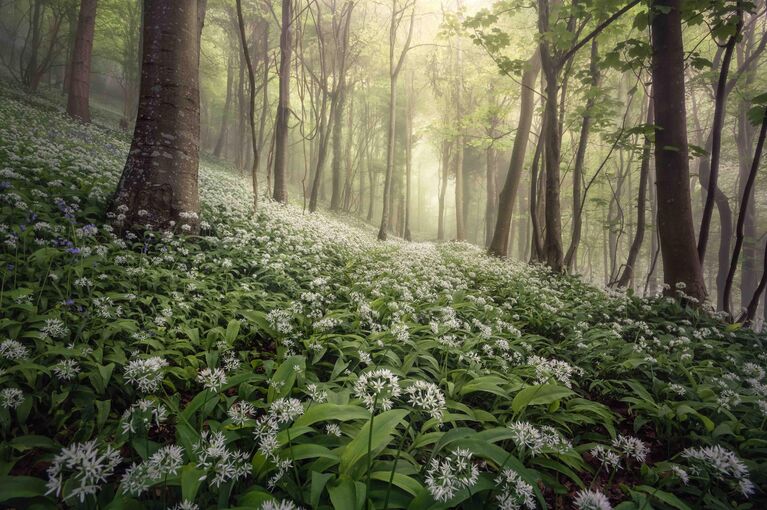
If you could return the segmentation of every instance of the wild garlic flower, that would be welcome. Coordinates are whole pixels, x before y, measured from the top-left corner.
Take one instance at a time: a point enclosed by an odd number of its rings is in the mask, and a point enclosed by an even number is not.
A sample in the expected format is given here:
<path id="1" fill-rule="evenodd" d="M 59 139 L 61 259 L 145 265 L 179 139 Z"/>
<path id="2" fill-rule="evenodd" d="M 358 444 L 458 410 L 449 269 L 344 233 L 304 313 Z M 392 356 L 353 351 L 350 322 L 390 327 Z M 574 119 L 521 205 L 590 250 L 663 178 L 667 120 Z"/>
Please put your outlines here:
<path id="1" fill-rule="evenodd" d="M 672 473 L 686 486 L 689 482 L 689 475 L 682 467 L 675 465 L 671 467 Z"/>
<path id="2" fill-rule="evenodd" d="M 382 368 L 366 372 L 361 374 L 354 385 L 353 391 L 356 397 L 360 399 L 367 408 L 373 413 L 378 409 L 385 411 L 391 410 L 393 403 L 393 399 L 399 396 L 401 392 L 399 384 L 399 378 L 387 369 Z"/>
<path id="3" fill-rule="evenodd" d="M 443 393 L 437 385 L 423 380 L 418 380 L 404 390 L 408 397 L 409 403 L 416 409 L 422 410 L 429 414 L 434 419 L 441 422 L 443 414 L 446 409 L 445 397 Z"/>
<path id="4" fill-rule="evenodd" d="M 23 403 L 25 398 L 23 392 L 19 388 L 11 387 L 10 388 L 6 388 L 0 391 L 0 407 L 8 409 L 14 409 L 19 407 Z"/>
<path id="5" fill-rule="evenodd" d="M 95 440 L 82 443 L 76 443 L 62 449 L 54 458 L 47 471 L 48 478 L 46 494 L 54 494 L 58 497 L 62 496 L 62 492 L 66 483 L 69 493 L 63 495 L 64 499 L 76 497 L 82 503 L 88 495 L 95 495 L 112 474 L 122 459 L 119 453 L 108 445 L 104 447 L 99 446 Z"/>
<path id="6" fill-rule="evenodd" d="M 278 424 L 286 424 L 293 421 L 304 413 L 304 410 L 300 400 L 293 398 L 281 398 L 271 403 L 269 413 Z"/>
<path id="7" fill-rule="evenodd" d="M 323 403 L 327 401 L 327 392 L 324 390 L 320 390 L 317 384 L 311 383 L 306 386 L 306 391 L 310 399 L 316 403 Z"/>
<path id="8" fill-rule="evenodd" d="M 192 501 L 184 499 L 180 502 L 172 507 L 171 510 L 199 510 L 199 506 Z"/>
<path id="9" fill-rule="evenodd" d="M 80 371 L 79 363 L 73 359 L 64 359 L 52 367 L 54 373 L 59 380 L 63 382 L 68 382 L 75 378 Z"/>
<path id="10" fill-rule="evenodd" d="M 612 510 L 612 507 L 607 497 L 599 491 L 586 490 L 577 491 L 574 503 L 575 507 L 579 510 Z"/>
<path id="11" fill-rule="evenodd" d="M 518 421 L 506 425 L 511 433 L 511 438 L 518 447 L 523 447 L 529 449 L 532 455 L 538 455 L 546 449 L 552 450 L 558 453 L 564 453 L 572 448 L 571 443 L 567 440 L 554 428 L 550 426 L 541 426 L 539 429 L 528 422 Z"/>
<path id="12" fill-rule="evenodd" d="M 432 459 L 426 478 L 426 485 L 433 498 L 438 501 L 445 502 L 453 498 L 456 492 L 464 488 L 472 488 L 476 483 L 479 476 L 479 471 L 477 467 L 472 461 L 472 454 L 469 450 L 458 448 L 442 460 Z"/>
<path id="13" fill-rule="evenodd" d="M 124 373 L 126 381 L 136 386 L 138 390 L 144 393 L 150 393 L 158 390 L 163 378 L 163 369 L 168 366 L 168 362 L 160 357 L 152 357 L 145 359 L 138 359 L 130 361 L 124 369 Z"/>
<path id="14" fill-rule="evenodd" d="M 333 436 L 337 437 L 341 437 L 342 433 L 342 432 L 339 425 L 335 423 L 330 423 L 325 426 L 325 430 L 327 434 Z"/>
<path id="15" fill-rule="evenodd" d="M 250 402 L 244 401 L 238 401 L 228 409 L 228 415 L 233 424 L 241 427 L 251 419 L 252 419 L 256 412 L 255 407 Z"/>
<path id="16" fill-rule="evenodd" d="M 301 510 L 301 507 L 296 506 L 292 501 L 285 500 L 279 501 L 275 500 L 271 500 L 263 503 L 259 508 L 259 510 Z"/>
<path id="17" fill-rule="evenodd" d="M 638 438 L 630 436 L 618 435 L 612 442 L 613 447 L 620 451 L 626 458 L 632 458 L 638 462 L 644 463 L 649 451 L 646 444 Z"/>
<path id="18" fill-rule="evenodd" d="M 134 464 L 126 470 L 121 480 L 121 488 L 123 493 L 139 496 L 144 492 L 154 485 L 178 474 L 183 466 L 183 448 L 176 445 L 170 445 L 161 448 L 153 454 L 144 462 L 140 464 Z"/>
<path id="19" fill-rule="evenodd" d="M 145 433 L 149 431 L 153 425 L 158 426 L 166 420 L 168 416 L 168 410 L 162 403 L 147 399 L 141 399 L 125 411 L 121 418 L 121 427 L 123 434 L 129 434 Z"/>
<path id="20" fill-rule="evenodd" d="M 531 510 L 535 510 L 536 505 L 532 486 L 523 480 L 517 472 L 511 469 L 506 469 L 501 473 L 494 480 L 500 487 L 500 493 L 496 495 L 499 510 L 518 510 L 525 508 Z"/>
<path id="21" fill-rule="evenodd" d="M 207 390 L 214 391 L 219 391 L 227 382 L 227 376 L 223 369 L 217 368 L 212 369 L 210 368 L 203 368 L 198 374 L 197 379 Z"/>
<path id="22" fill-rule="evenodd" d="M 602 445 L 597 445 L 588 452 L 595 458 L 608 470 L 616 470 L 620 469 L 620 461 L 621 457 L 615 452 Z"/>
<path id="23" fill-rule="evenodd" d="M 726 484 L 735 484 L 740 492 L 746 497 L 750 496 L 754 491 L 754 487 L 749 478 L 749 471 L 746 465 L 732 452 L 718 445 L 707 447 L 687 448 L 680 454 L 691 463 L 690 470 L 693 474 L 699 475 L 705 472 L 710 476 Z"/>
<path id="24" fill-rule="evenodd" d="M 250 465 L 247 453 L 227 448 L 225 436 L 222 432 L 215 432 L 203 431 L 200 441 L 194 444 L 193 451 L 196 457 L 196 467 L 206 472 L 200 479 L 205 480 L 212 474 L 211 485 L 217 487 L 226 482 L 247 476 L 250 472 Z"/>
<path id="25" fill-rule="evenodd" d="M 27 358 L 29 355 L 29 349 L 21 343 L 15 340 L 7 339 L 0 343 L 0 357 L 1 357 L 10 361 L 16 361 Z"/>

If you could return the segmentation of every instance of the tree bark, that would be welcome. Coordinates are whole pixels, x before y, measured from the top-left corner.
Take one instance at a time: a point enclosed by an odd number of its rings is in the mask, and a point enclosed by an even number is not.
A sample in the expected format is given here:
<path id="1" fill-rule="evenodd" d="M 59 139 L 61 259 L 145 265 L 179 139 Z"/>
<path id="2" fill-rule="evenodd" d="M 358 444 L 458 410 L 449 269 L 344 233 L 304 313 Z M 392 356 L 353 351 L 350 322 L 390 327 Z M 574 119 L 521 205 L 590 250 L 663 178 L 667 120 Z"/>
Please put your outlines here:
<path id="1" fill-rule="evenodd" d="M 286 182 L 287 162 L 288 132 L 289 128 L 288 124 L 290 109 L 290 66 L 292 55 L 292 0 L 282 0 L 279 77 L 279 95 L 275 125 L 274 177 L 274 187 L 273 198 L 279 202 L 286 203 L 288 199 L 288 194 Z"/>
<path id="2" fill-rule="evenodd" d="M 226 142 L 226 137 L 228 130 L 228 118 L 231 105 L 233 81 L 233 68 L 231 54 L 228 59 L 227 70 L 227 76 L 226 93 L 219 134 L 214 150 L 214 156 L 220 158 Z"/>
<path id="3" fill-rule="evenodd" d="M 535 103 L 534 98 L 536 79 L 540 70 L 540 54 L 537 49 L 535 53 L 529 60 L 522 77 L 520 96 L 520 113 L 508 171 L 498 202 L 498 212 L 492 239 L 489 249 L 489 254 L 501 257 L 506 257 L 508 252 L 509 239 L 515 200 L 517 196 L 525 159 L 533 117 Z"/>
<path id="4" fill-rule="evenodd" d="M 667 292 L 673 295 L 677 284 L 684 284 L 686 294 L 702 302 L 706 296 L 701 264 L 698 257 L 691 208 L 685 99 L 684 64 L 681 17 L 681 0 L 656 0 L 653 5 L 659 8 L 653 9 L 652 28 L 652 67 L 654 106 L 656 119 L 655 159 L 658 205 L 658 226 L 663 263 L 665 283 L 669 286 Z"/>
<path id="5" fill-rule="evenodd" d="M 251 138 L 252 160 L 251 176 L 253 191 L 253 198 L 254 212 L 257 208 L 258 204 L 258 173 L 260 157 L 255 120 L 255 72 L 248 45 L 242 10 L 241 0 L 236 0 L 237 14 L 241 45 L 247 68 L 249 90 L 248 97 L 248 121 L 250 128 Z"/>
<path id="6" fill-rule="evenodd" d="M 72 57 L 68 93 L 67 113 L 72 117 L 86 123 L 91 121 L 89 106 L 91 61 L 97 4 L 97 0 L 81 0 L 77 28 Z"/>
<path id="7" fill-rule="evenodd" d="M 445 202 L 448 182 L 451 147 L 452 146 L 451 142 L 446 139 L 442 141 L 441 152 L 440 175 L 440 183 L 438 195 L 438 226 L 437 239 L 442 242 L 445 238 L 445 229 L 444 225 L 445 215 Z"/>
<path id="8" fill-rule="evenodd" d="M 193 2 L 160 2 L 144 0 L 145 20 L 152 20 L 143 24 L 143 39 L 141 88 L 137 118 L 129 154 L 111 206 L 111 212 L 118 226 L 143 229 L 147 225 L 152 228 L 168 229 L 176 225 L 189 226 L 183 229 L 195 234 L 199 229 L 198 163 L 200 117 L 198 79 L 199 50 L 197 5 Z"/>

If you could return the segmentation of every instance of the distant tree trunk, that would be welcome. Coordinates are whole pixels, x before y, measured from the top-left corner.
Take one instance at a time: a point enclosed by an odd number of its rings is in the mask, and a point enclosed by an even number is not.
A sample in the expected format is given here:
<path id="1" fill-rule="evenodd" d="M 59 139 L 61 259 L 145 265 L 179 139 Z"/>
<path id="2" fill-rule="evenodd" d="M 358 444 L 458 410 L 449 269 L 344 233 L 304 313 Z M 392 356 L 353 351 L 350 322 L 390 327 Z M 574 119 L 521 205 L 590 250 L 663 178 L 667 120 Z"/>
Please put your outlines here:
<path id="1" fill-rule="evenodd" d="M 414 140 L 413 136 L 414 97 L 415 92 L 414 87 L 414 75 L 410 72 L 405 122 L 405 189 L 404 212 L 404 238 L 407 242 L 412 240 L 412 236 L 410 228 L 411 217 L 412 178 L 412 152 Z"/>
<path id="2" fill-rule="evenodd" d="M 759 168 L 760 160 L 767 133 L 767 108 L 764 109 L 761 127 L 755 150 L 753 159 L 747 179 L 743 187 L 742 197 L 736 229 L 736 239 L 729 270 L 725 285 L 724 298 L 724 310 L 732 315 L 731 294 L 732 286 L 739 259 L 740 254 L 745 238 L 745 222 L 753 192 L 753 187 Z"/>
<path id="3" fill-rule="evenodd" d="M 634 267 L 639 256 L 644 237 L 646 222 L 646 203 L 647 187 L 650 169 L 651 150 L 652 146 L 650 138 L 646 136 L 644 142 L 640 172 L 640 178 L 637 202 L 637 218 L 636 229 L 623 272 L 617 282 L 618 287 L 628 287 L 634 279 Z M 646 124 L 652 125 L 654 120 L 652 100 L 650 100 L 648 107 Z"/>
<path id="4" fill-rule="evenodd" d="M 70 81 L 68 92 L 67 114 L 83 122 L 89 123 L 91 119 L 89 108 L 91 57 L 92 52 L 97 4 L 97 0 L 81 0 L 76 34 L 71 62 Z"/>
<path id="5" fill-rule="evenodd" d="M 274 191 L 273 196 L 276 201 L 286 203 L 288 199 L 286 179 L 287 167 L 288 124 L 290 109 L 290 68 L 292 52 L 292 0 L 282 0 L 282 6 L 280 44 L 279 87 L 279 95 L 275 125 L 274 177 Z"/>
<path id="6" fill-rule="evenodd" d="M 570 271 L 574 270 L 577 263 L 577 252 L 580 241 L 582 228 L 582 187 L 585 157 L 592 123 L 592 112 L 597 98 L 596 94 L 600 79 L 598 64 L 599 57 L 597 39 L 593 38 L 591 49 L 590 74 L 590 86 L 581 125 L 580 136 L 573 171 L 573 213 L 571 242 L 565 257 L 565 265 Z"/>
<path id="7" fill-rule="evenodd" d="M 445 230 L 444 226 L 445 214 L 445 203 L 448 181 L 451 150 L 451 142 L 443 139 L 441 147 L 440 179 L 438 197 L 438 226 L 437 239 L 441 241 L 445 239 Z"/>
<path id="8" fill-rule="evenodd" d="M 241 0 L 236 0 L 237 15 L 241 46 L 248 72 L 249 91 L 248 96 L 248 121 L 250 126 L 252 157 L 251 180 L 252 178 L 254 212 L 257 208 L 258 202 L 258 173 L 260 157 L 259 154 L 259 147 L 257 139 L 257 131 L 255 123 L 255 74 L 247 39 L 242 11 Z"/>
<path id="9" fill-rule="evenodd" d="M 520 95 L 520 113 L 508 171 L 504 185 L 499 197 L 497 216 L 492 239 L 489 249 L 490 254 L 501 257 L 507 257 L 511 225 L 515 201 L 518 193 L 520 180 L 524 167 L 525 156 L 528 144 L 535 104 L 534 89 L 537 76 L 540 70 L 540 54 L 537 50 L 529 61 L 522 76 Z"/>
<path id="10" fill-rule="evenodd" d="M 725 48 L 715 94 L 715 104 L 712 133 L 711 159 L 709 172 L 706 198 L 703 210 L 697 249 L 701 266 L 704 262 L 707 246 L 712 215 L 716 192 L 718 191 L 718 181 L 721 145 L 721 133 L 724 120 L 727 91 L 727 84 L 729 68 L 742 25 L 742 18 L 740 0 L 736 0 L 736 9 L 737 23 L 734 32 L 727 41 Z"/>
<path id="11" fill-rule="evenodd" d="M 332 121 L 332 153 L 331 176 L 332 181 L 331 192 L 330 210 L 336 212 L 340 210 L 341 206 L 342 190 L 341 169 L 344 156 L 343 153 L 343 116 L 346 99 L 345 83 L 345 78 L 341 75 L 333 100 L 336 104 Z"/>
<path id="12" fill-rule="evenodd" d="M 493 231 L 495 225 L 496 213 L 498 205 L 497 180 L 497 171 L 498 156 L 497 151 L 492 144 L 486 150 L 486 196 L 485 219 L 485 246 L 489 248 L 492 241 Z"/>
<path id="13" fill-rule="evenodd" d="M 681 20 L 681 0 L 655 0 L 652 21 L 652 68 L 654 105 L 656 120 L 655 159 L 658 205 L 658 224 L 665 282 L 669 287 L 668 292 L 673 295 L 677 284 L 684 284 L 686 294 L 701 301 L 705 299 L 706 293 L 701 264 L 698 258 L 691 206 L 685 102 L 684 61 Z"/>
<path id="14" fill-rule="evenodd" d="M 389 73 L 390 83 L 388 113 L 386 168 L 384 183 L 382 217 L 377 240 L 385 241 L 387 237 L 391 204 L 391 192 L 393 173 L 395 149 L 397 89 L 397 80 L 406 56 L 410 48 L 414 26 L 415 12 L 415 0 L 412 3 L 413 12 L 411 12 L 408 33 L 399 57 L 395 62 L 394 54 L 397 30 L 405 14 L 403 9 L 397 9 L 397 0 L 392 0 L 391 18 L 389 29 Z"/>
<path id="15" fill-rule="evenodd" d="M 199 228 L 198 163 L 199 139 L 199 94 L 198 85 L 199 41 L 197 4 L 193 2 L 168 3 L 144 0 L 145 19 L 153 21 L 143 24 L 143 43 L 140 99 L 133 138 L 128 157 L 110 209 L 119 225 L 131 228 L 148 225 L 154 228 L 168 229 L 175 223 L 182 226 L 188 225 L 188 232 L 195 233 Z"/>
<path id="16" fill-rule="evenodd" d="M 531 168 L 530 191 L 530 213 L 532 224 L 531 255 L 531 261 L 542 261 L 544 256 L 543 243 L 543 238 L 541 230 L 539 210 L 539 190 L 540 188 L 538 184 L 539 177 L 540 163 L 543 151 L 543 143 L 539 135 L 539 140 L 535 152 Z M 544 119 L 541 132 L 545 129 L 546 120 Z"/>
<path id="17" fill-rule="evenodd" d="M 762 276 L 758 285 L 754 291 L 753 295 L 748 303 L 748 305 L 744 314 L 739 320 L 744 322 L 745 325 L 749 325 L 755 318 L 761 296 L 767 288 L 767 244 L 764 249 L 764 259 Z"/>
<path id="18" fill-rule="evenodd" d="M 459 136 L 456 141 L 456 155 L 453 161 L 455 169 L 455 201 L 456 223 L 456 241 L 465 241 L 465 222 L 466 218 L 464 204 L 464 188 L 465 184 L 464 179 L 463 165 L 464 159 L 464 140 L 463 136 Z"/>
<path id="19" fill-rule="evenodd" d="M 227 76 L 226 93 L 219 134 L 214 150 L 214 156 L 220 158 L 225 145 L 228 128 L 229 113 L 231 105 L 233 81 L 233 66 L 231 54 L 228 59 L 227 70 Z"/>

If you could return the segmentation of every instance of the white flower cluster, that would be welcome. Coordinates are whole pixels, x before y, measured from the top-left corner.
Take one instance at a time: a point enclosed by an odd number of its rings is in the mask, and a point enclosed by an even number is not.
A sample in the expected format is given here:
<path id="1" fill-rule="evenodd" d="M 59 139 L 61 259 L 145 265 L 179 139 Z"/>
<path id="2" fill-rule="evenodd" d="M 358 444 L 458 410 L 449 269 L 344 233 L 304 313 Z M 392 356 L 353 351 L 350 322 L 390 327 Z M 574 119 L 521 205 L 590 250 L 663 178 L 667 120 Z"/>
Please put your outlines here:
<path id="1" fill-rule="evenodd" d="M 153 425 L 158 426 L 166 420 L 168 415 L 168 410 L 162 403 L 147 399 L 141 399 L 129 408 L 125 410 L 121 418 L 121 431 L 125 434 L 147 433 Z"/>
<path id="2" fill-rule="evenodd" d="M 442 421 L 442 416 L 446 409 L 445 397 L 443 393 L 436 384 L 422 380 L 416 380 L 414 383 L 406 388 L 405 392 L 408 396 L 408 401 L 415 409 L 422 410 L 429 414 L 432 418 L 440 422 Z"/>
<path id="3" fill-rule="evenodd" d="M 124 373 L 126 381 L 136 386 L 142 393 L 150 393 L 158 390 L 163 378 L 163 369 L 168 366 L 168 362 L 160 357 L 155 356 L 145 359 L 138 359 L 130 361 L 124 369 Z"/>
<path id="4" fill-rule="evenodd" d="M 76 443 L 62 449 L 54 458 L 47 471 L 48 477 L 47 486 L 48 490 L 46 494 L 54 494 L 58 497 L 62 496 L 65 484 L 69 493 L 63 495 L 64 499 L 77 498 L 82 503 L 88 495 L 95 495 L 112 474 L 122 459 L 119 453 L 108 445 L 104 447 L 99 446 L 95 440 L 82 443 Z"/>
<path id="5" fill-rule="evenodd" d="M 579 510 L 612 510 L 612 507 L 607 497 L 599 491 L 587 490 L 582 490 L 577 492 L 574 501 L 575 508 Z"/>
<path id="6" fill-rule="evenodd" d="M 226 482 L 247 476 L 250 472 L 251 468 L 247 453 L 237 450 L 230 450 L 226 445 L 226 438 L 222 432 L 215 432 L 203 431 L 200 440 L 193 447 L 193 452 L 196 458 L 196 467 L 206 473 L 200 479 L 204 480 L 212 475 L 210 483 L 213 487 L 217 487 Z"/>
<path id="7" fill-rule="evenodd" d="M 680 454 L 690 462 L 690 471 L 697 476 L 706 473 L 710 476 L 726 484 L 735 484 L 740 492 L 747 498 L 755 491 L 754 484 L 750 481 L 748 468 L 733 452 L 718 445 L 696 448 L 687 448 Z"/>
<path id="8" fill-rule="evenodd" d="M 468 450 L 457 448 L 442 460 L 432 459 L 429 466 L 425 482 L 427 488 L 434 499 L 441 502 L 446 502 L 453 498 L 458 490 L 474 487 L 480 474 L 478 468 L 472 461 L 472 453 Z"/>
<path id="9" fill-rule="evenodd" d="M 560 434 L 557 430 L 550 426 L 545 425 L 537 428 L 528 422 L 522 421 L 518 421 L 507 424 L 512 439 L 517 447 L 522 447 L 528 449 L 532 455 L 537 455 L 548 450 L 559 453 L 564 453 L 572 448 L 571 443 Z"/>
<path id="10" fill-rule="evenodd" d="M 178 474 L 183 465 L 184 453 L 182 447 L 175 445 L 169 445 L 161 448 L 150 456 L 145 462 L 138 464 L 134 463 L 131 467 L 127 469 L 121 480 L 122 491 L 127 494 L 140 495 L 154 485 Z"/>
<path id="11" fill-rule="evenodd" d="M 393 405 L 393 399 L 397 397 L 401 394 L 401 389 L 399 385 L 399 378 L 387 369 L 382 368 L 362 373 L 357 380 L 354 385 L 353 391 L 355 396 L 361 400 L 365 406 L 373 413 L 378 409 L 385 411 L 390 410 Z"/>
<path id="12" fill-rule="evenodd" d="M 505 469 L 496 477 L 495 481 L 500 487 L 500 493 L 496 495 L 499 510 L 519 510 L 523 508 L 534 510 L 536 506 L 533 492 L 533 488 L 529 483 L 525 482 L 517 472 L 511 469 Z"/>

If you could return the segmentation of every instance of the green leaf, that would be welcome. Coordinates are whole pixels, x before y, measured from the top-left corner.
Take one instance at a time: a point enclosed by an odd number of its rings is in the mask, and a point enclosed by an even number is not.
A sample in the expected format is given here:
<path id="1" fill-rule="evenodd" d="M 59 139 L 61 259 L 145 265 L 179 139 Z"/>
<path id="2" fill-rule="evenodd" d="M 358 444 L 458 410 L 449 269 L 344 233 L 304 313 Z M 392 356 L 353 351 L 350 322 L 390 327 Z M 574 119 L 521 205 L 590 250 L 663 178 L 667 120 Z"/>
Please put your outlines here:
<path id="1" fill-rule="evenodd" d="M 305 356 L 291 356 L 284 360 L 275 371 L 271 378 L 267 401 L 270 403 L 277 399 L 285 397 L 290 394 L 299 372 L 303 372 L 305 368 Z M 298 366 L 298 371 L 296 369 Z"/>
<path id="2" fill-rule="evenodd" d="M 641 485 L 633 487 L 634 490 L 640 491 L 669 505 L 678 510 L 692 510 L 690 506 L 689 506 L 673 494 L 661 490 L 654 487 Z"/>
<path id="3" fill-rule="evenodd" d="M 369 439 L 371 454 L 375 457 L 392 439 L 392 435 L 401 421 L 407 416 L 408 410 L 394 409 L 373 417 L 363 426 L 355 437 L 344 447 L 340 462 L 339 470 L 341 474 L 349 475 L 361 460 L 367 457 Z M 370 436 L 372 420 L 372 438 Z"/>
<path id="4" fill-rule="evenodd" d="M 547 405 L 558 400 L 565 398 L 574 394 L 572 390 L 563 386 L 554 384 L 546 384 L 527 387 L 520 391 L 514 398 L 512 402 L 512 410 L 516 413 L 530 405 Z"/>
<path id="5" fill-rule="evenodd" d="M 315 404 L 307 410 L 304 414 L 295 421 L 294 427 L 303 427 L 310 426 L 316 423 L 326 421 L 349 421 L 354 420 L 369 419 L 371 413 L 366 409 L 358 405 L 342 405 L 330 403 Z"/>
<path id="6" fill-rule="evenodd" d="M 0 502 L 3 502 L 14 499 L 32 498 L 45 495 L 46 490 L 46 484 L 42 479 L 26 476 L 0 476 Z"/>
<path id="7" fill-rule="evenodd" d="M 200 479 L 205 473 L 201 470 L 197 469 L 194 463 L 189 463 L 183 467 L 180 478 L 181 482 L 182 499 L 191 501 L 195 501 L 197 492 L 202 482 Z"/>

